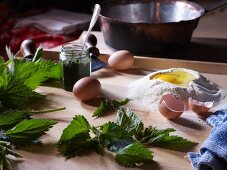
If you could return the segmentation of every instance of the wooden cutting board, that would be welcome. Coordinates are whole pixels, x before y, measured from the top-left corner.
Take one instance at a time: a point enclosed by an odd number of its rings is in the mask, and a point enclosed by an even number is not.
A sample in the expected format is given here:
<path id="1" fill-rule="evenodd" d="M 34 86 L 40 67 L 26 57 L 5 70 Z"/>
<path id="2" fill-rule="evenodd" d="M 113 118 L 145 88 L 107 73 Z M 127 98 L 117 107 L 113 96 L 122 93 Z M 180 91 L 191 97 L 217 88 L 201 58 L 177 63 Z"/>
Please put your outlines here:
<path id="1" fill-rule="evenodd" d="M 119 166 L 114 160 L 114 156 L 106 152 L 105 156 L 101 156 L 95 153 L 91 153 L 81 157 L 77 157 L 67 160 L 63 157 L 58 155 L 55 144 L 59 139 L 63 129 L 67 126 L 76 114 L 82 114 L 87 118 L 91 125 L 97 126 L 108 121 L 113 121 L 115 118 L 115 112 L 104 117 L 95 119 L 92 115 L 96 108 L 93 103 L 82 103 L 74 98 L 73 94 L 65 91 L 57 85 L 55 86 L 42 86 L 37 89 L 39 92 L 45 94 L 46 98 L 42 103 L 35 106 L 37 109 L 50 108 L 61 106 L 66 106 L 65 110 L 53 113 L 38 115 L 36 117 L 52 119 L 60 122 L 56 125 L 42 138 L 43 144 L 42 146 L 35 146 L 19 150 L 19 154 L 23 156 L 24 161 L 20 162 L 15 165 L 15 169 L 24 170 L 88 170 L 92 169 L 97 170 L 121 170 L 132 169 Z M 176 60 L 171 60 L 147 57 L 137 57 L 134 66 L 129 70 L 122 72 L 115 71 L 110 68 L 102 69 L 96 72 L 92 73 L 92 77 L 98 78 L 102 85 L 102 93 L 103 95 L 113 99 L 122 99 L 126 97 L 126 93 L 131 83 L 155 70 L 173 67 L 181 67 L 192 68 L 199 71 L 208 78 L 216 83 L 225 90 L 227 90 L 227 74 L 226 65 L 221 63 L 191 62 Z M 211 129 L 205 122 L 190 111 L 186 111 L 178 120 L 172 121 L 166 119 L 155 109 L 149 113 L 144 108 L 148 108 L 150 106 L 143 106 L 142 110 L 139 105 L 135 105 L 131 101 L 127 106 L 133 109 L 136 113 L 144 122 L 146 126 L 152 125 L 161 129 L 164 128 L 176 128 L 176 133 L 199 144 L 192 150 L 197 151 L 209 134 Z M 139 168 L 131 168 L 134 170 L 138 169 L 173 170 L 187 170 L 192 169 L 190 162 L 185 158 L 186 152 L 173 151 L 171 150 L 152 147 L 151 150 L 154 151 L 154 161 L 150 164 L 144 165 Z M 107 48 L 104 43 L 100 44 L 104 40 L 99 36 L 102 34 L 98 34 L 98 46 L 101 52 L 102 53 L 109 54 L 113 52 Z M 56 58 L 58 54 L 59 47 L 45 53 L 47 58 L 51 57 Z M 225 98 L 215 109 L 222 107 L 226 103 L 227 105 L 227 99 Z M 104 55 L 100 57 L 104 60 L 106 60 L 108 56 Z"/>

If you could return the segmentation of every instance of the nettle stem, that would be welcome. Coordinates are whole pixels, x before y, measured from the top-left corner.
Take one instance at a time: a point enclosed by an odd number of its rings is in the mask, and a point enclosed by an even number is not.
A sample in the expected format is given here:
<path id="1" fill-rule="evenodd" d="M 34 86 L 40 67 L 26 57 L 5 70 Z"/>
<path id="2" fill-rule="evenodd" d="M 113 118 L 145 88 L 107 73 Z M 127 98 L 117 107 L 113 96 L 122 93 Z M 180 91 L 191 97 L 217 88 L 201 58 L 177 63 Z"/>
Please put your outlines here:
<path id="1" fill-rule="evenodd" d="M 36 111 L 31 111 L 27 113 L 36 114 L 40 114 L 53 112 L 60 111 L 66 109 L 65 107 L 60 107 L 58 108 L 50 109 L 46 110 Z"/>

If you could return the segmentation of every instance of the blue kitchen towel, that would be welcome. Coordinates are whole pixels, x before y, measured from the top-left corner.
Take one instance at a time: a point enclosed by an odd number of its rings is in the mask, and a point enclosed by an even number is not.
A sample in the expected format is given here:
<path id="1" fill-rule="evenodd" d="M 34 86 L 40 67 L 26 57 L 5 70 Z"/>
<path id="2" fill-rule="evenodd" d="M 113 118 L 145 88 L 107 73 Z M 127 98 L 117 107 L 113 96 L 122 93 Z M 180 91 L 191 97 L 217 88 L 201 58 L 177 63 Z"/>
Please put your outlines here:
<path id="1" fill-rule="evenodd" d="M 187 155 L 191 162 L 195 170 L 227 170 L 227 106 L 222 109 L 218 111 L 217 111 L 206 120 L 209 125 L 212 126 L 212 130 L 207 140 L 206 139 L 200 150 L 200 153 L 190 152 Z"/>

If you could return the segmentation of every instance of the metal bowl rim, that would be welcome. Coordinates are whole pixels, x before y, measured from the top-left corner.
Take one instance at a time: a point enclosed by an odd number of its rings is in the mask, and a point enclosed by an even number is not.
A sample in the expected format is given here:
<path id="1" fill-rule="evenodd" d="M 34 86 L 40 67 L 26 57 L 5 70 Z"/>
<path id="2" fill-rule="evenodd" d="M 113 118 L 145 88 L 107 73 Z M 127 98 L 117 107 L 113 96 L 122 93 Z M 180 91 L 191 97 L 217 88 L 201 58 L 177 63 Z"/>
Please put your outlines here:
<path id="1" fill-rule="evenodd" d="M 187 4 L 189 4 L 198 8 L 202 10 L 202 11 L 201 15 L 196 18 L 188 20 L 182 20 L 178 22 L 156 22 L 152 23 L 144 22 L 128 22 L 118 19 L 111 18 L 103 15 L 102 12 L 102 10 L 100 14 L 99 13 L 99 17 L 103 18 L 109 21 L 124 24 L 142 24 L 146 25 L 155 24 L 159 25 L 168 24 L 174 24 L 183 22 L 192 21 L 199 19 L 201 16 L 205 14 L 205 8 L 204 8 L 200 5 L 196 3 L 183 0 L 174 0 L 176 1 L 183 2 Z M 112 1 L 108 1 L 101 3 L 100 2 L 101 8 L 105 5 L 110 6 L 111 6 L 111 4 L 128 4 L 136 2 L 137 3 L 145 3 L 150 1 L 152 0 L 141 0 L 143 1 L 133 0 L 122 1 L 110 0 Z M 164 2 L 169 1 L 169 0 L 158 0 L 156 1 Z"/>

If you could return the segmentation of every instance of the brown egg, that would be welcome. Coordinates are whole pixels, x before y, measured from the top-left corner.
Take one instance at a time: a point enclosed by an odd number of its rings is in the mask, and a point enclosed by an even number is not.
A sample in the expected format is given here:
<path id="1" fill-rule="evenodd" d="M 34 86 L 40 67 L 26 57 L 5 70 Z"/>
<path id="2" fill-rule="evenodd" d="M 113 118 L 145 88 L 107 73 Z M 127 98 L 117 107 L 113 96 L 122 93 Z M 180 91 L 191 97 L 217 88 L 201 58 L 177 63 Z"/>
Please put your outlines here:
<path id="1" fill-rule="evenodd" d="M 108 63 L 113 69 L 118 70 L 126 70 L 133 66 L 134 61 L 134 57 L 129 51 L 123 50 L 119 50 L 121 51 L 118 51 L 114 53 L 109 57 L 108 62 Z"/>
<path id="2" fill-rule="evenodd" d="M 163 96 L 159 103 L 159 110 L 162 115 L 168 119 L 175 119 L 179 117 L 184 111 L 184 104 L 182 100 L 178 99 L 174 96 L 172 94 L 168 94 Z"/>
<path id="3" fill-rule="evenodd" d="M 209 112 L 209 110 L 212 106 L 213 107 L 214 102 L 213 101 L 207 102 L 200 102 L 196 100 L 195 100 L 190 97 L 188 100 L 189 108 L 190 106 L 191 110 L 199 116 L 205 118 L 206 118 L 212 114 L 213 113 Z"/>
<path id="4" fill-rule="evenodd" d="M 73 93 L 75 97 L 82 101 L 90 100 L 96 97 L 100 94 L 101 90 L 101 85 L 99 81 L 95 78 L 91 77 L 85 77 L 77 81 L 74 85 L 73 89 Z"/>

